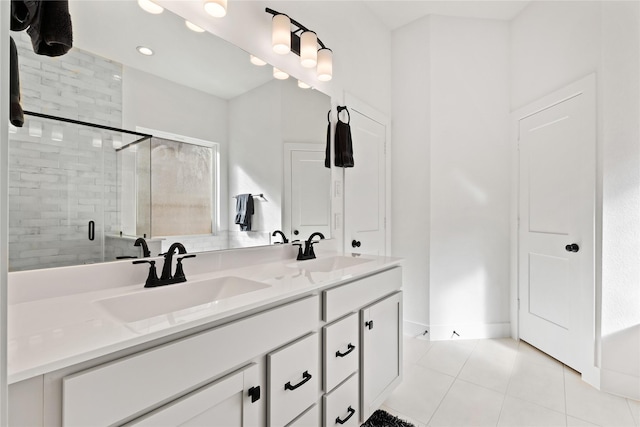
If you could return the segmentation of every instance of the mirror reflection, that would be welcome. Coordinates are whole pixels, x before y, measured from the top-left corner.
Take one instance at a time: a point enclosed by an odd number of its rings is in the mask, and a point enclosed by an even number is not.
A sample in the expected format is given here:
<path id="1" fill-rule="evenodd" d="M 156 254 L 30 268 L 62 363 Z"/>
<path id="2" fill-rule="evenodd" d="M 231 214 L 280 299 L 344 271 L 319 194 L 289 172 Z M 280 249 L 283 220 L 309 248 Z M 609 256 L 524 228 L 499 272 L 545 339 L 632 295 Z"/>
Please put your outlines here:
<path id="1" fill-rule="evenodd" d="M 299 88 L 296 80 L 274 80 L 271 65 L 260 67 L 249 63 L 249 54 L 211 34 L 192 32 L 181 18 L 166 10 L 160 16 L 143 12 L 134 1 L 71 1 L 70 6 L 74 29 L 74 48 L 64 56 L 53 58 L 36 55 L 26 33 L 11 33 L 18 47 L 23 110 L 136 132 L 132 134 L 28 115 L 22 128 L 10 127 L 10 172 L 9 195 L 10 223 L 9 262 L 12 271 L 110 261 L 117 258 L 142 256 L 141 248 L 133 245 L 137 237 L 145 237 L 153 257 L 178 240 L 191 252 L 274 244 L 283 240 L 272 232 L 282 229 L 290 239 L 303 239 L 316 230 L 329 237 L 330 170 L 323 167 L 329 97 L 315 90 Z M 249 230 L 237 217 L 245 212 L 237 200 L 246 200 L 250 193 L 253 206 Z M 155 54 L 146 57 L 135 50 L 139 45 L 151 48 Z"/>

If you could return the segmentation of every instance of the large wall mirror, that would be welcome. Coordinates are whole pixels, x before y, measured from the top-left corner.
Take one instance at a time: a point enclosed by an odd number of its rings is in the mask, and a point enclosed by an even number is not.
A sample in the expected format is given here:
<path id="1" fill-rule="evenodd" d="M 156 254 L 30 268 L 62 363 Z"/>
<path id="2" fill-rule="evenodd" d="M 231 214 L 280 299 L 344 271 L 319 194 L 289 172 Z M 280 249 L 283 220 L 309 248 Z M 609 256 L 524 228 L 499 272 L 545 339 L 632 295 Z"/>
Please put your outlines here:
<path id="1" fill-rule="evenodd" d="M 257 66 L 250 62 L 250 54 L 207 32 L 197 32 L 187 27 L 185 20 L 167 10 L 156 16 L 141 10 L 135 1 L 69 1 L 74 31 L 74 49 L 57 58 L 36 55 L 26 32 L 11 32 L 18 48 L 23 109 L 27 111 L 101 125 L 102 129 L 36 115 L 26 115 L 24 127 L 10 127 L 9 237 L 9 271 L 15 271 L 93 263 L 143 255 L 134 244 L 136 238 L 145 236 L 154 256 L 178 240 L 191 252 L 274 244 L 282 241 L 271 233 L 282 229 L 290 239 L 303 239 L 316 230 L 330 238 L 330 169 L 323 167 L 330 97 L 316 90 L 300 88 L 296 79 L 275 80 L 271 65 Z M 239 199 L 246 200 L 249 193 L 254 206 L 250 229 L 236 221 Z M 153 49 L 153 55 L 145 56 L 135 49 L 141 46 Z"/>

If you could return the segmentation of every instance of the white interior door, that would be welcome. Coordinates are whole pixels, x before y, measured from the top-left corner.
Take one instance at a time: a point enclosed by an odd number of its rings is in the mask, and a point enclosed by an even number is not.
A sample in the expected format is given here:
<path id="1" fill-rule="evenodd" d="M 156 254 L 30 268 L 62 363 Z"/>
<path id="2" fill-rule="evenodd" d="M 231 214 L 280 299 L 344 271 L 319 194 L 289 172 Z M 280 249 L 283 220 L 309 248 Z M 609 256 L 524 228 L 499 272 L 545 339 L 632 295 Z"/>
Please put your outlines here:
<path id="1" fill-rule="evenodd" d="M 520 172 L 519 201 L 519 336 L 524 340 L 580 372 L 585 366 L 584 341 L 586 337 L 584 319 L 589 317 L 587 311 L 591 309 L 588 305 L 594 286 L 595 162 L 595 101 L 593 86 L 586 90 L 560 92 L 556 101 L 519 120 L 519 168 Z"/>
<path id="2" fill-rule="evenodd" d="M 350 113 L 351 118 L 350 123 L 353 143 L 354 161 L 354 168 L 345 168 L 345 252 L 354 252 L 377 255 L 385 255 L 386 201 L 386 160 L 385 156 L 386 132 L 386 126 L 352 109 Z"/>
<path id="3" fill-rule="evenodd" d="M 324 167 L 325 151 L 325 146 L 321 144 L 285 144 L 285 201 L 283 231 L 292 239 L 306 239 L 314 232 L 321 232 L 326 238 L 330 238 L 330 221 L 331 209 L 330 188 L 331 174 L 330 169 Z"/>

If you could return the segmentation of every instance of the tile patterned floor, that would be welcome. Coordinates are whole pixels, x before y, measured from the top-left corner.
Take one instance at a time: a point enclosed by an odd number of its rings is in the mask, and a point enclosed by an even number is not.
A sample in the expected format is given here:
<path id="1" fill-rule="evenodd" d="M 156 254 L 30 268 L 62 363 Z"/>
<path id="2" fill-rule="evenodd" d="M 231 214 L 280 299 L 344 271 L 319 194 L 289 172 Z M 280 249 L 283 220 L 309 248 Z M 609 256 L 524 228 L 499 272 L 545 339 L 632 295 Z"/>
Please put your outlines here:
<path id="1" fill-rule="evenodd" d="M 640 402 L 627 399 L 600 392 L 582 381 L 579 374 L 526 343 L 509 339 L 444 341 L 432 342 L 420 339 L 404 337 L 404 381 L 383 404 L 383 409 L 420 427 L 433 426 L 493 426 L 506 427 L 527 426 L 536 427 L 563 426 L 640 427 Z"/>

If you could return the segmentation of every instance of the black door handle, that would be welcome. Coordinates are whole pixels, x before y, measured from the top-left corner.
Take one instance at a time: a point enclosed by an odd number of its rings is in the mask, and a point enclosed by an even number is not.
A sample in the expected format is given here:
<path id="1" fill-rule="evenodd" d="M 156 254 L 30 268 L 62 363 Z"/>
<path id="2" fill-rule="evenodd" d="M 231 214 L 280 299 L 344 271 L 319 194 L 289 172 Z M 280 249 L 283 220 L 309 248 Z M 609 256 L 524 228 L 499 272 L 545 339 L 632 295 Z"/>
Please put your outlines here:
<path id="1" fill-rule="evenodd" d="M 298 230 L 294 230 L 293 233 L 293 234 L 297 236 L 298 234 L 299 236 L 299 231 Z"/>
<path id="2" fill-rule="evenodd" d="M 366 321 L 365 324 L 365 328 L 366 326 L 369 330 L 373 329 L 373 320 L 369 320 L 371 321 Z"/>
<path id="3" fill-rule="evenodd" d="M 88 238 L 91 242 L 92 241 L 95 239 L 95 222 L 92 220 L 90 220 L 88 224 Z"/>
<path id="4" fill-rule="evenodd" d="M 260 386 L 255 386 L 250 388 L 249 387 L 248 394 L 251 399 L 251 402 L 254 403 L 261 398 L 261 391 Z"/>
<path id="5" fill-rule="evenodd" d="M 578 244 L 574 243 L 570 244 L 565 246 L 565 250 L 569 252 L 578 252 L 580 248 L 579 248 Z"/>
<path id="6" fill-rule="evenodd" d="M 307 372 L 309 371 L 305 371 L 303 374 L 303 380 L 297 384 L 296 385 L 292 385 L 290 384 L 292 383 L 288 382 L 284 385 L 285 390 L 294 390 L 298 388 L 307 382 L 312 378 L 312 375 Z"/>
<path id="7" fill-rule="evenodd" d="M 348 408 L 348 414 L 345 419 L 340 419 L 340 417 L 337 417 L 336 419 L 336 423 L 339 424 L 343 424 L 347 422 L 355 413 L 355 409 L 353 409 L 350 405 Z"/>
<path id="8" fill-rule="evenodd" d="M 340 351 L 336 351 L 336 357 L 344 357 L 352 352 L 355 348 L 355 346 L 350 343 L 349 343 L 347 348 L 349 349 L 346 352 L 342 353 Z"/>
<path id="9" fill-rule="evenodd" d="M 353 241 L 352 239 L 352 244 L 351 242 L 353 248 L 359 248 L 361 246 L 361 242 L 354 239 Z"/>

